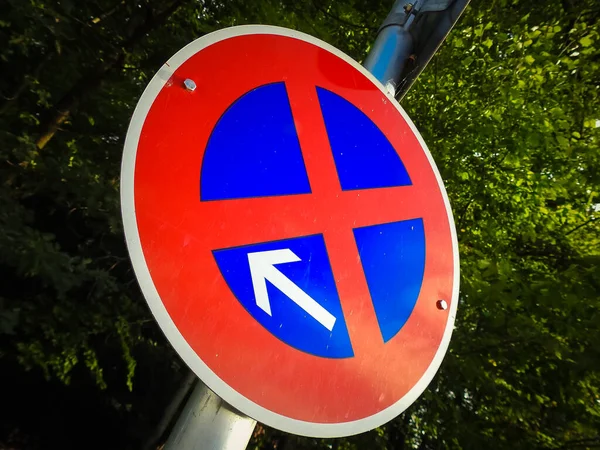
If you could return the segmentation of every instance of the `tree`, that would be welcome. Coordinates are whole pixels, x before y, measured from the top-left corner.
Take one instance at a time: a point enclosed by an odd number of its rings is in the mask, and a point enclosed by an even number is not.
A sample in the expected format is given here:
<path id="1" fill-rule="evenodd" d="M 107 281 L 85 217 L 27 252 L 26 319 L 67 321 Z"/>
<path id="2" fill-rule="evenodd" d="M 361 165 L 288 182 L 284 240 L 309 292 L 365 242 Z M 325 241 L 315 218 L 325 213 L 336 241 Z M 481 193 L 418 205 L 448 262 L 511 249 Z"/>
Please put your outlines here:
<path id="1" fill-rule="evenodd" d="M 499 0 L 488 2 L 475 0 L 402 103 L 426 140 L 446 183 L 456 219 L 461 258 L 461 295 L 455 333 L 441 370 L 423 396 L 399 418 L 371 433 L 340 440 L 311 440 L 258 427 L 253 444 L 254 448 L 503 449 L 579 449 L 600 447 L 600 355 L 596 343 L 600 338 L 600 229 L 598 225 L 600 173 L 598 81 L 600 77 L 599 27 L 600 11 L 595 2 Z M 0 439 L 18 448 L 81 447 L 137 448 L 155 424 L 185 370 L 156 327 L 135 282 L 124 245 L 118 201 L 119 164 L 126 127 L 140 93 L 159 66 L 178 49 L 199 35 L 230 25 L 261 22 L 297 28 L 330 42 L 360 61 L 390 5 L 387 1 L 352 0 L 348 2 L 272 0 L 219 2 L 132 0 L 57 1 L 9 0 L 0 5 L 0 94 L 0 280 L 0 371 L 10 377 L 0 393 L 9 406 L 1 412 Z M 52 417 L 30 409 L 32 403 L 58 412 Z M 79 409 L 91 404 L 92 417 L 80 418 Z M 61 424 L 61 416 L 78 425 L 79 429 Z"/>

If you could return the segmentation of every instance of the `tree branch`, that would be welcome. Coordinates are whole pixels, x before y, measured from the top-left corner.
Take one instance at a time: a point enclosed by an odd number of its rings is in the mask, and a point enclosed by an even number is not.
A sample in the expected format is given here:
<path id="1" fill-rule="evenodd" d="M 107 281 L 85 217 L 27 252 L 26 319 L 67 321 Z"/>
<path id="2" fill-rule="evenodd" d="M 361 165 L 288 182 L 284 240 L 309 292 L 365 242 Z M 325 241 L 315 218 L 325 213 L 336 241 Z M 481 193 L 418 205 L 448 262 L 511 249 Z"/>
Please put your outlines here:
<path id="1" fill-rule="evenodd" d="M 117 4 L 107 11 L 89 20 L 89 24 L 97 24 L 102 21 L 108 18 L 117 12 L 124 6 L 126 5 L 125 0 L 120 0 Z"/>
<path id="2" fill-rule="evenodd" d="M 52 51 L 41 57 L 37 65 L 31 73 L 23 76 L 20 83 L 15 89 L 11 95 L 7 96 L 3 96 L 0 102 L 0 114 L 3 114 L 13 102 L 17 101 L 26 89 L 30 84 L 33 78 L 37 78 L 45 65 L 51 58 L 55 54 Z"/>
<path id="3" fill-rule="evenodd" d="M 157 15 L 150 13 L 145 21 L 133 31 L 130 37 L 123 42 L 118 51 L 91 70 L 76 82 L 54 107 L 55 113 L 47 123 L 42 127 L 43 131 L 38 138 L 36 142 L 38 149 L 43 149 L 54 136 L 61 126 L 69 117 L 72 111 L 83 97 L 99 87 L 102 82 L 111 71 L 121 65 L 127 52 L 136 45 L 150 32 L 164 24 L 177 9 L 189 0 L 175 0 L 171 5 Z"/>
<path id="4" fill-rule="evenodd" d="M 377 28 L 372 27 L 365 25 L 356 24 L 333 14 L 329 12 L 324 8 L 320 7 L 317 0 L 313 2 L 313 6 L 327 17 L 328 17 L 341 23 L 348 26 L 359 29 L 363 29 L 371 31 L 377 31 Z"/>
<path id="5" fill-rule="evenodd" d="M 594 217 L 579 225 L 565 233 L 565 236 L 567 236 L 576 231 L 580 229 L 597 220 L 597 219 L 598 218 Z"/>

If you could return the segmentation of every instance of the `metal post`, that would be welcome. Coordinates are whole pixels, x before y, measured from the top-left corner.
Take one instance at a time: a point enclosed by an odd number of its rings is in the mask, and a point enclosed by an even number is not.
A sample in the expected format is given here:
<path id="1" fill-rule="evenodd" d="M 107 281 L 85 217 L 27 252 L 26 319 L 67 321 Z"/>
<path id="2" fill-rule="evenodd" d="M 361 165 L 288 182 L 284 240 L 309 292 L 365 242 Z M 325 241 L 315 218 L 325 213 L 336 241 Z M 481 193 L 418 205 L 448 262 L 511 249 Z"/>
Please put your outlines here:
<path id="1" fill-rule="evenodd" d="M 391 11 L 380 28 L 375 42 L 364 63 L 365 68 L 371 72 L 386 88 L 393 95 L 401 99 L 433 56 L 469 3 L 469 0 L 396 0 Z"/>
<path id="2" fill-rule="evenodd" d="M 186 404 L 171 433 L 165 445 L 164 450 L 240 450 L 245 449 L 251 437 L 256 424 L 256 421 L 235 410 L 214 393 L 205 385 L 199 381 Z"/>
<path id="3" fill-rule="evenodd" d="M 377 37 L 364 63 L 364 67 L 372 73 L 386 88 L 390 94 L 395 95 L 402 71 L 413 50 L 413 39 L 409 31 L 415 16 L 410 13 L 414 6 L 411 0 L 396 0 L 390 12 L 381 26 Z"/>

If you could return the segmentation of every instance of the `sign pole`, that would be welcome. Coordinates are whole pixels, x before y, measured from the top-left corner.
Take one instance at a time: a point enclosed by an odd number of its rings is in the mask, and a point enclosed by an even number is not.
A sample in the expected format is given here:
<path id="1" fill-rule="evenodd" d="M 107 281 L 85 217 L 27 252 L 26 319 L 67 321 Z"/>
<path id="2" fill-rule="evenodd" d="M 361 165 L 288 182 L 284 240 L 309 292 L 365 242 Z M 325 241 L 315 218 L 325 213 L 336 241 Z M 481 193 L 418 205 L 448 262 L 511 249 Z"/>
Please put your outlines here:
<path id="1" fill-rule="evenodd" d="M 165 445 L 163 450 L 238 450 L 245 449 L 251 437 L 256 424 L 256 421 L 238 412 L 214 393 L 202 382 L 198 381 L 192 393 L 174 427 Z"/>
<path id="2" fill-rule="evenodd" d="M 470 0 L 396 0 L 390 12 L 380 27 L 377 37 L 364 63 L 364 67 L 368 70 L 385 86 L 389 93 L 395 96 L 399 101 L 404 96 L 420 73 L 431 59 L 467 6 Z"/>
<path id="3" fill-rule="evenodd" d="M 390 12 L 380 27 L 377 37 L 363 65 L 368 70 L 382 83 L 391 95 L 395 96 L 402 71 L 413 51 L 413 38 L 409 31 L 416 15 L 410 13 L 414 7 L 414 1 L 408 0 L 396 0 Z"/>

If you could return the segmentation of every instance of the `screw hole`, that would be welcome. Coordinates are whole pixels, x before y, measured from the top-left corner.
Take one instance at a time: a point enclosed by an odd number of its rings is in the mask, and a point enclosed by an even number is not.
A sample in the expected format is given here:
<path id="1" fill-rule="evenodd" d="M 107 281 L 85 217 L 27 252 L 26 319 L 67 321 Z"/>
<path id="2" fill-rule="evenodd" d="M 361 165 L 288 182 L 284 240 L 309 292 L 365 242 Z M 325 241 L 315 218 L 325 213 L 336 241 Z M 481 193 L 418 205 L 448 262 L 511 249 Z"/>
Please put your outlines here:
<path id="1" fill-rule="evenodd" d="M 436 305 L 439 310 L 446 310 L 448 307 L 448 305 L 446 301 L 442 299 L 438 300 L 437 299 Z"/>

